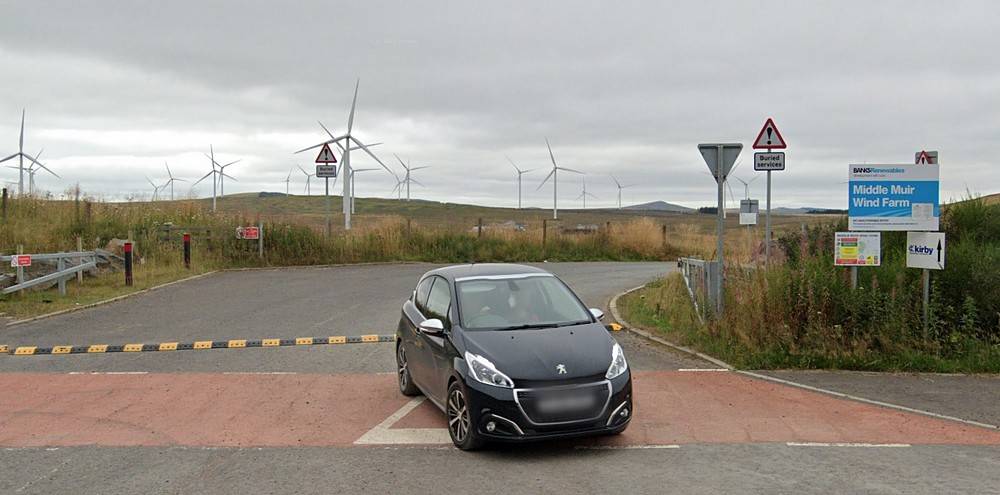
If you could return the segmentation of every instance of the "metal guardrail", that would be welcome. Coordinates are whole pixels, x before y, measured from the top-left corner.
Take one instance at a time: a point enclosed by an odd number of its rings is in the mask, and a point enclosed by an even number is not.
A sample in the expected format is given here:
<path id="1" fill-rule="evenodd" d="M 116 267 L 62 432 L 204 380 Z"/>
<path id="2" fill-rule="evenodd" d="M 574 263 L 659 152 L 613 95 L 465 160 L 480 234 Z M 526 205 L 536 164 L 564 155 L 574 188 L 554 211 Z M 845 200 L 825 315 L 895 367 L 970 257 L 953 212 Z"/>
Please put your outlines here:
<path id="1" fill-rule="evenodd" d="M 703 324 L 708 315 L 709 307 L 714 308 L 717 297 L 716 290 L 715 278 L 719 276 L 718 262 L 706 261 L 694 258 L 680 258 L 678 262 L 688 292 L 695 307 L 696 313 Z"/>
<path id="2" fill-rule="evenodd" d="M 27 281 L 22 267 L 18 267 L 16 284 L 0 290 L 0 294 L 8 294 L 54 282 L 58 284 L 60 295 L 66 295 L 66 283 L 68 279 L 72 278 L 85 271 L 96 269 L 97 265 L 97 251 L 80 252 L 30 254 L 32 263 L 39 262 L 56 263 L 57 271 Z M 16 255 L 1 255 L 0 263 L 9 263 Z"/>

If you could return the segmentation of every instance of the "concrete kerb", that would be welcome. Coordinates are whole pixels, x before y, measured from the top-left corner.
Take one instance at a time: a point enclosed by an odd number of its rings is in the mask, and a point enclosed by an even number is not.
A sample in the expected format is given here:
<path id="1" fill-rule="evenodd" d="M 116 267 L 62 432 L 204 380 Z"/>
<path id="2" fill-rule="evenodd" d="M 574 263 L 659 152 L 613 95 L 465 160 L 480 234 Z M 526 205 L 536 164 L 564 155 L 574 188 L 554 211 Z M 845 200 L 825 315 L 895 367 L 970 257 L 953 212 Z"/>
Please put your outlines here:
<path id="1" fill-rule="evenodd" d="M 646 284 L 630 289 L 614 296 L 609 305 L 613 318 L 628 331 L 651 341 L 702 359 L 739 374 L 755 379 L 763 380 L 844 399 L 896 410 L 989 429 L 1000 429 L 1000 426 L 956 417 L 866 398 L 800 383 L 755 372 L 737 369 L 730 364 L 694 350 L 668 341 L 643 330 L 634 327 L 621 317 L 617 304 L 620 297 L 644 288 Z"/>

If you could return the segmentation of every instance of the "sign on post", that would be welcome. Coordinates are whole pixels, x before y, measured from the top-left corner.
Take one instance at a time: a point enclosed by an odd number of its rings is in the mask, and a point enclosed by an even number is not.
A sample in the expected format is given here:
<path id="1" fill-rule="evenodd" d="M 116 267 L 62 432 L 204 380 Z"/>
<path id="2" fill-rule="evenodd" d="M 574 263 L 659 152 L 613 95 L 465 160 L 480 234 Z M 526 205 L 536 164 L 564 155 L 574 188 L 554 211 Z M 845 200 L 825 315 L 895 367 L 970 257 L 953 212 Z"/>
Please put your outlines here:
<path id="1" fill-rule="evenodd" d="M 314 163 L 320 164 L 324 164 L 337 163 L 337 161 L 329 145 L 330 144 L 324 144 L 319 153 Z"/>
<path id="2" fill-rule="evenodd" d="M 939 165 L 935 163 L 918 165 L 900 164 L 879 164 L 849 165 L 849 229 L 861 231 L 936 231 L 939 227 L 940 206 L 939 201 Z"/>
<path id="3" fill-rule="evenodd" d="M 316 177 L 321 178 L 337 178 L 338 169 L 337 165 L 324 165 L 316 164 Z"/>
<path id="4" fill-rule="evenodd" d="M 754 171 L 781 171 L 785 170 L 785 154 L 782 152 L 758 152 L 754 154 Z"/>
<path id="5" fill-rule="evenodd" d="M 32 265 L 32 259 L 31 255 L 12 255 L 10 266 L 13 268 L 22 267 L 27 267 Z"/>
<path id="6" fill-rule="evenodd" d="M 923 151 L 923 150 L 915 153 L 915 164 L 938 164 L 938 151 Z"/>
<path id="7" fill-rule="evenodd" d="M 765 123 L 754 142 L 753 149 L 785 149 L 787 146 L 783 138 L 774 123 L 772 118 L 768 118 Z"/>
<path id="8" fill-rule="evenodd" d="M 724 144 L 699 144 L 698 148 L 712 175 L 719 183 L 723 182 L 728 175 L 734 164 L 742 149 L 742 144 L 736 143 L 726 143 Z"/>
<path id="9" fill-rule="evenodd" d="M 252 226 L 242 227 L 236 227 L 236 235 L 237 239 L 252 240 L 259 240 L 260 236 L 260 232 L 258 226 Z"/>
<path id="10" fill-rule="evenodd" d="M 938 232 L 907 232 L 907 255 L 906 262 L 908 268 L 917 268 L 939 270 L 944 269 L 945 263 L 945 234 Z"/>
<path id="11" fill-rule="evenodd" d="M 881 258 L 881 232 L 835 232 L 835 266 L 880 266 Z"/>
<path id="12" fill-rule="evenodd" d="M 759 204 L 758 200 L 745 199 L 740 201 L 740 212 L 739 221 L 740 225 L 756 225 L 758 222 Z"/>

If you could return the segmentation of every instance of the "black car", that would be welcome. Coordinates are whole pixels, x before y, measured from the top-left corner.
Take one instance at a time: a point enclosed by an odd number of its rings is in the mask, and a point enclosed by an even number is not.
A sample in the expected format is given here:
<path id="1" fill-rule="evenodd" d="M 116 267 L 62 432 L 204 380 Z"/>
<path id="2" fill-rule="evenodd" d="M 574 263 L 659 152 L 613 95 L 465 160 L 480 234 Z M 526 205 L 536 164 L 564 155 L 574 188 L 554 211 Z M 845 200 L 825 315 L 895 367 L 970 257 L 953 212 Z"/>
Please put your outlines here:
<path id="1" fill-rule="evenodd" d="M 621 433 L 632 417 L 631 376 L 623 351 L 601 323 L 602 311 L 588 308 L 559 278 L 539 268 L 510 264 L 475 264 L 441 268 L 425 273 L 404 305 L 397 333 L 397 362 L 399 387 L 404 396 L 423 394 L 447 414 L 449 431 L 454 444 L 465 451 L 478 448 L 488 441 L 521 441 Z"/>

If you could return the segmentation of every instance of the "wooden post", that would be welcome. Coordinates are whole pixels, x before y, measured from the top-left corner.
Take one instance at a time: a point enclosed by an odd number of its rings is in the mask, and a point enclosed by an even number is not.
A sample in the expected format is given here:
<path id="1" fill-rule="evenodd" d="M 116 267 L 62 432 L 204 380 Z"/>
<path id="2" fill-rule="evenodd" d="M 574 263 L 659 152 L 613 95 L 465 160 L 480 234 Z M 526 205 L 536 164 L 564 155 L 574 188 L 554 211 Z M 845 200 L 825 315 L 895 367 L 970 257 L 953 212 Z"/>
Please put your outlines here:
<path id="1" fill-rule="evenodd" d="M 411 232 L 411 219 L 407 217 L 406 222 L 406 236 L 410 238 Z"/>
<path id="2" fill-rule="evenodd" d="M 546 244 L 547 240 L 547 219 L 543 219 L 543 231 L 542 242 L 543 248 Z"/>
<path id="3" fill-rule="evenodd" d="M 76 248 L 77 252 L 83 252 L 82 245 L 82 237 L 77 235 L 76 240 Z M 77 280 L 78 284 L 83 284 L 83 271 L 78 271 L 77 274 Z M 83 257 L 77 259 L 78 265 L 83 263 Z"/>
<path id="4" fill-rule="evenodd" d="M 3 188 L 2 193 L 2 218 L 5 222 L 7 216 L 8 188 Z"/>
<path id="5" fill-rule="evenodd" d="M 667 227 L 664 223 L 664 225 L 661 225 L 661 229 L 662 245 L 666 246 L 667 242 Z"/>
<path id="6" fill-rule="evenodd" d="M 85 217 L 86 223 L 89 227 L 92 221 L 92 203 L 86 200 L 84 203 Z"/>
<path id="7" fill-rule="evenodd" d="M 478 217 L 478 233 L 477 237 L 481 238 L 482 237 L 483 229 L 483 221 L 482 217 Z"/>

